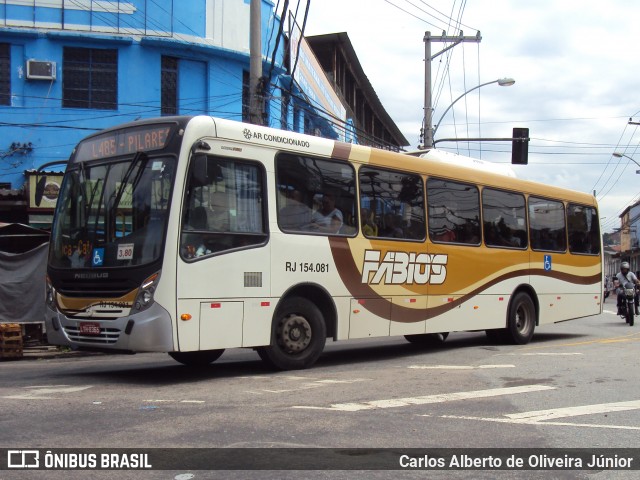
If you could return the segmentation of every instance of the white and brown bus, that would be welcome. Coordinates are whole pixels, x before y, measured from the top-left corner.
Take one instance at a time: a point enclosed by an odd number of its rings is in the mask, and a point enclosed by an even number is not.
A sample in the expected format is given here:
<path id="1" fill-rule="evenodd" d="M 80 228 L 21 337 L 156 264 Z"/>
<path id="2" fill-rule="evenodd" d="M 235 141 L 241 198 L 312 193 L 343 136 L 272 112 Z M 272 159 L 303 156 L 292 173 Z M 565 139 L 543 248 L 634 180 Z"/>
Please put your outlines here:
<path id="1" fill-rule="evenodd" d="M 597 205 L 593 196 L 434 159 L 434 152 L 413 156 L 204 116 L 162 118 L 131 123 L 97 133 L 81 141 L 70 157 L 54 217 L 47 273 L 47 332 L 50 343 L 80 348 L 135 352 L 162 350 L 183 364 L 207 364 L 218 358 L 226 348 L 255 347 L 263 360 L 280 369 L 307 368 L 318 359 L 328 338 L 335 340 L 403 335 L 411 342 L 427 342 L 455 331 L 486 331 L 489 336 L 520 344 L 529 342 L 537 326 L 601 313 L 602 305 L 601 241 Z"/>

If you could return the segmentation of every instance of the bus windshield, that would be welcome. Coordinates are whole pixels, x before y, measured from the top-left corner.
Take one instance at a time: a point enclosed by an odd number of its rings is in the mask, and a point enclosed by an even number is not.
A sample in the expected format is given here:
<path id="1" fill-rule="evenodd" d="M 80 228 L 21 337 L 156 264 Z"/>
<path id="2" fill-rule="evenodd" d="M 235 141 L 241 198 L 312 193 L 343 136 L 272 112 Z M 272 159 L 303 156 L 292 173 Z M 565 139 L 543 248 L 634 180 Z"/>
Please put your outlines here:
<path id="1" fill-rule="evenodd" d="M 87 165 L 80 160 L 76 168 L 67 172 L 61 191 L 54 223 L 52 227 L 50 265 L 55 268 L 97 268 L 135 266 L 150 263 L 160 258 L 169 208 L 169 200 L 175 172 L 175 158 L 166 156 L 149 157 L 143 152 L 138 152 L 135 156 L 106 163 Z"/>

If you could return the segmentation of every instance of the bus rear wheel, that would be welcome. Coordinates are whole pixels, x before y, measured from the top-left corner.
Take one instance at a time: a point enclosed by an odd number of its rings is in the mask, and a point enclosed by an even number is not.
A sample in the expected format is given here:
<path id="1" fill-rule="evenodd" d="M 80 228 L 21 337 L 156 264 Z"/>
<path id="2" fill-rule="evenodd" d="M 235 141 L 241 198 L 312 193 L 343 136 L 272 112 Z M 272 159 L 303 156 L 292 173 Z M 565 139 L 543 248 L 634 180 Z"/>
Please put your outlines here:
<path id="1" fill-rule="evenodd" d="M 209 365 L 219 358 L 223 353 L 225 349 L 218 349 L 216 350 L 199 351 L 189 352 L 169 352 L 169 355 L 175 360 L 184 365 L 192 367 L 201 367 Z"/>
<path id="2" fill-rule="evenodd" d="M 510 304 L 507 321 L 507 327 L 505 331 L 506 337 L 510 343 L 522 345 L 529 343 L 533 336 L 536 322 L 536 311 L 535 306 L 531 298 L 527 293 L 519 292 L 513 298 Z"/>
<path id="3" fill-rule="evenodd" d="M 276 311 L 272 325 L 271 342 L 269 346 L 259 347 L 257 351 L 262 360 L 272 367 L 281 370 L 291 370 L 308 368 L 314 364 L 322 353 L 326 340 L 326 327 L 322 313 L 314 303 L 302 297 L 292 297 L 283 301 Z"/>

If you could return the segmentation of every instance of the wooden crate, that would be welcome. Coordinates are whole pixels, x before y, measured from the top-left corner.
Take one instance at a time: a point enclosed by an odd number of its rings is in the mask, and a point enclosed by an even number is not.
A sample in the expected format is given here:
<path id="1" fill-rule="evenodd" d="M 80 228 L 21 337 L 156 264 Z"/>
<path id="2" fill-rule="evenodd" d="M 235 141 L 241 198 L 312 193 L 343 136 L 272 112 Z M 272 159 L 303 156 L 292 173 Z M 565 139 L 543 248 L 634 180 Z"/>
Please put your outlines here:
<path id="1" fill-rule="evenodd" d="M 0 324 L 0 359 L 17 358 L 21 358 L 23 355 L 23 345 L 22 330 L 20 324 Z"/>

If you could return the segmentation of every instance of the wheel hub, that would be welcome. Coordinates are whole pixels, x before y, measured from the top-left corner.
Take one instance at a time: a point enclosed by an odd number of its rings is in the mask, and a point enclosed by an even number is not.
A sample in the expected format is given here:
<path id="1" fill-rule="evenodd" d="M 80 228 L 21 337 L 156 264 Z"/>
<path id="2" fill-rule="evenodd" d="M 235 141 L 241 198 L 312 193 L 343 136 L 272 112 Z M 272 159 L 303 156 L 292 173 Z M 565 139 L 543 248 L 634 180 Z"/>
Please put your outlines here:
<path id="1" fill-rule="evenodd" d="M 300 352 L 307 348 L 311 341 L 311 327 L 308 321 L 303 317 L 296 314 L 292 314 L 282 320 L 279 331 L 279 343 L 288 351 L 295 353 Z"/>
<path id="2" fill-rule="evenodd" d="M 527 312 L 523 308 L 519 308 L 516 313 L 515 323 L 516 327 L 519 332 L 523 333 L 527 331 L 529 327 L 529 320 Z"/>

